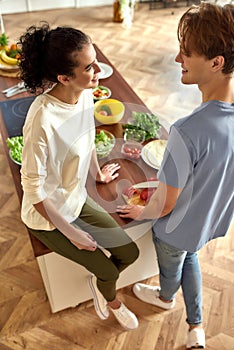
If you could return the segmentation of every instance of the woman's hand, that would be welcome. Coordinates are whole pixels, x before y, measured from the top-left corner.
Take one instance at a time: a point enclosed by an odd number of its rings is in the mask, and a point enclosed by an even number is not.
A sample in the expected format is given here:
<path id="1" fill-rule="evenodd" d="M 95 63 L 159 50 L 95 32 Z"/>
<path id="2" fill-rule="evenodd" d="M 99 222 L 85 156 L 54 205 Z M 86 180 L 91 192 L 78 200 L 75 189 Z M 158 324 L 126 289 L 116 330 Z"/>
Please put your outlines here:
<path id="1" fill-rule="evenodd" d="M 82 249 L 90 251 L 95 251 L 97 247 L 97 242 L 93 238 L 93 237 L 86 232 L 77 227 L 71 224 L 59 213 L 57 209 L 48 197 L 42 201 L 34 205 L 35 209 L 46 219 L 50 222 L 70 240 L 72 244 L 74 244 L 78 249 Z"/>
<path id="2" fill-rule="evenodd" d="M 120 165 L 117 163 L 112 163 L 104 166 L 98 174 L 96 180 L 97 182 L 108 183 L 112 181 L 119 176 L 119 173 L 117 172 L 120 168 Z"/>
<path id="3" fill-rule="evenodd" d="M 117 206 L 116 212 L 120 214 L 118 215 L 123 218 L 129 218 L 137 220 L 142 220 L 141 218 L 141 214 L 142 214 L 145 208 L 144 206 L 136 205 L 123 205 L 121 206 Z"/>
<path id="4" fill-rule="evenodd" d="M 80 230 L 77 230 L 77 233 L 76 240 L 74 240 L 70 239 L 71 243 L 76 246 L 79 250 L 82 250 L 95 251 L 97 247 L 97 243 L 93 238 L 92 236 L 85 232 Z"/>

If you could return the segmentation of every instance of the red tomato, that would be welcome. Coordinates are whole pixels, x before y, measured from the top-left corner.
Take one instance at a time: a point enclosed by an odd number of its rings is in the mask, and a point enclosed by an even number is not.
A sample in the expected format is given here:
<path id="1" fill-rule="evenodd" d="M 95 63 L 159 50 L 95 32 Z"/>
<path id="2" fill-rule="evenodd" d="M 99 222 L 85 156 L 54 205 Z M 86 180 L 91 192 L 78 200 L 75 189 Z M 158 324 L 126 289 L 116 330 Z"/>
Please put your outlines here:
<path id="1" fill-rule="evenodd" d="M 142 190 L 140 196 L 141 199 L 147 201 L 148 201 L 154 192 L 155 192 L 156 188 L 146 188 Z"/>
<path id="2" fill-rule="evenodd" d="M 140 194 L 140 197 L 141 199 L 146 201 L 148 198 L 148 188 L 144 189 L 143 189 Z"/>
<path id="3" fill-rule="evenodd" d="M 124 147 L 124 152 L 127 153 L 131 153 L 131 149 L 128 147 Z"/>

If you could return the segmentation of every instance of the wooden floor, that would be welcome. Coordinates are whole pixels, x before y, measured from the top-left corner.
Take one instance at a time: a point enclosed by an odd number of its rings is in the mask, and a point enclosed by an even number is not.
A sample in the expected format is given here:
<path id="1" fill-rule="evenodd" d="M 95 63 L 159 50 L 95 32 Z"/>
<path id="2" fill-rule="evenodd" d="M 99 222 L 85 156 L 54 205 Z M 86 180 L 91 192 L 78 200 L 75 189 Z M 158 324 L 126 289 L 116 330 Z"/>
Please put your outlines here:
<path id="1" fill-rule="evenodd" d="M 0 150 L 0 282 L 0 350 L 79 350 L 83 349 L 104 350 L 183 350 L 185 344 L 187 328 L 185 321 L 185 311 L 181 291 L 178 292 L 176 308 L 167 312 L 136 300 L 132 293 L 130 286 L 119 291 L 119 297 L 137 314 L 139 321 L 139 329 L 132 331 L 124 331 L 112 316 L 107 321 L 101 321 L 96 315 L 91 301 L 72 309 L 65 310 L 52 315 L 36 261 L 34 257 L 26 230 L 20 220 L 19 205 L 8 165 L 3 151 L 1 139 Z M 184 11 L 184 7 L 149 11 L 148 4 L 138 4 L 132 29 L 125 29 L 119 24 L 112 22 L 112 7 L 56 10 L 39 13 L 3 15 L 7 36 L 16 40 L 28 25 L 37 23 L 41 20 L 47 20 L 53 25 L 70 25 L 84 30 L 102 50 L 152 111 L 160 114 L 162 123 L 167 127 L 174 121 L 192 111 L 200 101 L 200 96 L 195 86 L 182 86 L 180 82 L 181 69 L 174 61 L 178 46 L 176 36 L 176 28 L 179 18 Z M 207 350 L 234 350 L 234 232 L 233 228 L 226 237 L 209 243 L 200 253 L 200 257 L 203 276 L 204 311 L 204 324 L 207 340 Z M 157 284 L 159 278 L 156 276 L 146 281 L 151 284 Z"/>

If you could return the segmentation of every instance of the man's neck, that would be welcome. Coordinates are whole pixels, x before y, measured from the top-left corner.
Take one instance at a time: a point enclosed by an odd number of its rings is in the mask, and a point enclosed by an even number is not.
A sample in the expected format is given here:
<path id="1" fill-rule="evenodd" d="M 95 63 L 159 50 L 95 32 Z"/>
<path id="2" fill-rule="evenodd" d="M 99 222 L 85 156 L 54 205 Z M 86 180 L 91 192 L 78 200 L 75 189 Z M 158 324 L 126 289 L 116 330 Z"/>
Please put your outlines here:
<path id="1" fill-rule="evenodd" d="M 234 103 L 234 77 L 226 76 L 222 78 L 224 79 L 218 79 L 220 80 L 213 81 L 205 86 L 199 87 L 202 93 L 202 101 L 205 102 L 212 100 L 217 100 L 230 103 Z"/>

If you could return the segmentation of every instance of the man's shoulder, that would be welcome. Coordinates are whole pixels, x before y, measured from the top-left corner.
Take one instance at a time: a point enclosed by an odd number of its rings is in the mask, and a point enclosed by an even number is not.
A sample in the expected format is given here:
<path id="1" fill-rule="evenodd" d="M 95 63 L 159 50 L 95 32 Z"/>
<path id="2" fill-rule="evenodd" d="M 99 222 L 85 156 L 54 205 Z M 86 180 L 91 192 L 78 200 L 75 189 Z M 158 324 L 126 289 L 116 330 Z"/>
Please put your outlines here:
<path id="1" fill-rule="evenodd" d="M 215 119 L 218 118 L 220 119 L 220 116 L 225 115 L 230 112 L 233 113 L 234 111 L 234 104 L 229 104 L 221 101 L 213 100 L 212 100 L 207 102 L 203 103 L 195 109 L 189 115 L 179 119 L 173 124 L 174 127 L 178 129 L 182 129 L 187 127 L 189 128 L 191 127 L 196 129 L 197 127 L 201 127 L 201 124 L 206 123 L 211 124 L 216 122 Z"/>

